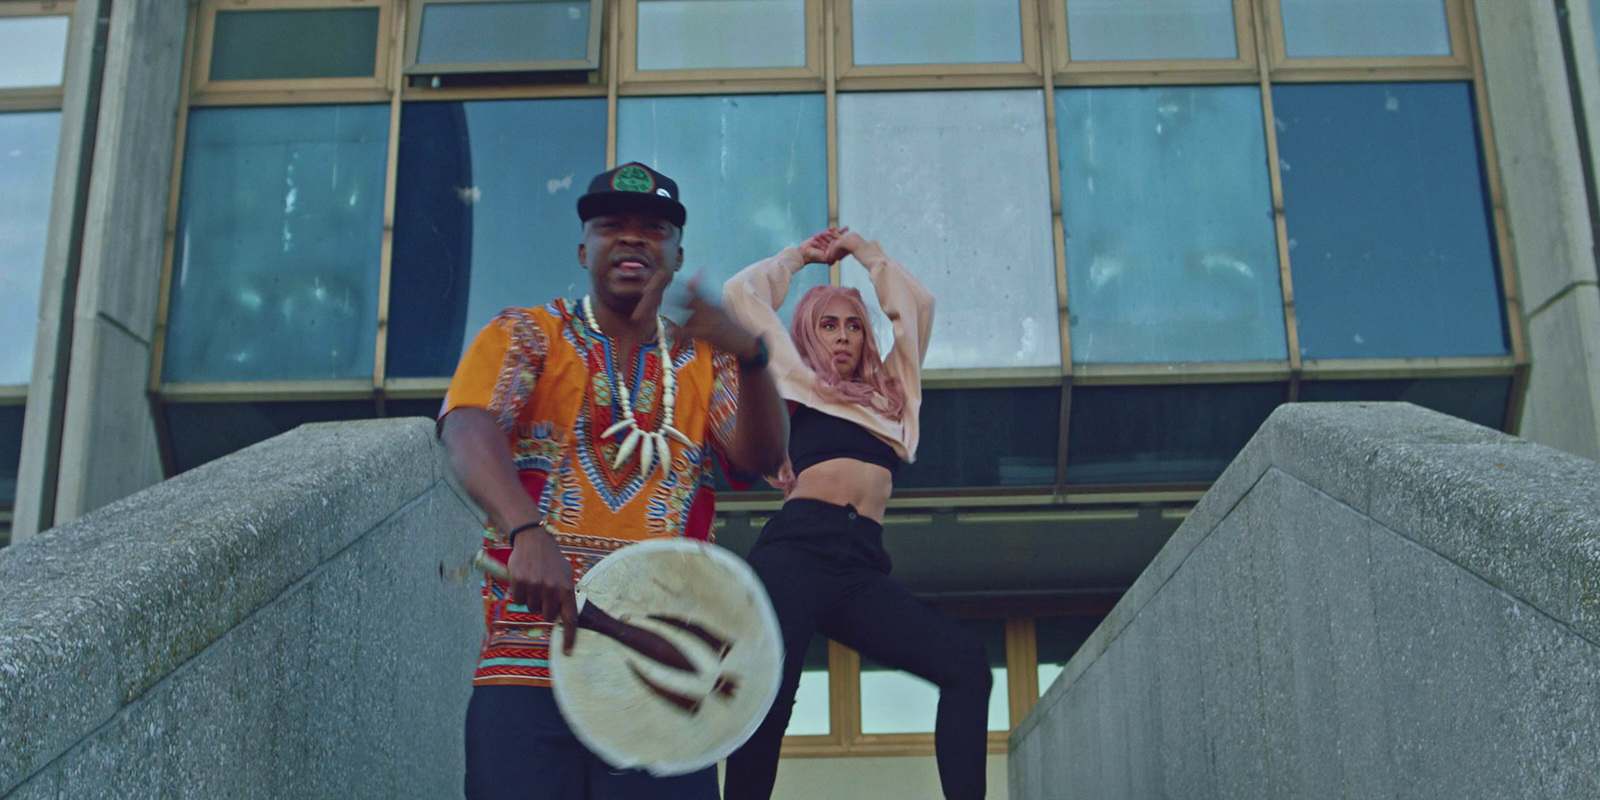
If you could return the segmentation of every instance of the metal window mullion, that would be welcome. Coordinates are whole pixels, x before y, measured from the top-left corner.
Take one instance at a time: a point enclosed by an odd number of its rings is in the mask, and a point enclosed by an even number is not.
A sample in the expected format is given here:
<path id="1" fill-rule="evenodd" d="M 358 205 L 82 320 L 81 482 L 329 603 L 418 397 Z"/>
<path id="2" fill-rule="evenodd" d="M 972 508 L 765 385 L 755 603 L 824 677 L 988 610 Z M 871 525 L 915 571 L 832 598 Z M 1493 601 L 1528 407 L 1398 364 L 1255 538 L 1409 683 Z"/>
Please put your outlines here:
<path id="1" fill-rule="evenodd" d="M 380 251 L 380 274 L 374 364 L 372 379 L 375 411 L 380 418 L 385 415 L 384 383 L 386 378 L 386 370 L 392 278 L 393 244 L 398 173 L 398 156 L 402 110 L 403 58 L 391 57 L 404 39 L 408 16 L 407 6 L 402 2 L 394 13 L 393 22 L 388 33 L 391 56 L 389 60 L 390 117 L 386 162 L 382 233 Z"/>
<path id="2" fill-rule="evenodd" d="M 606 0 L 605 11 L 609 29 L 607 36 L 608 45 L 606 57 L 607 91 L 606 169 L 615 168 L 617 161 L 618 131 L 618 113 L 620 50 L 622 38 L 620 34 L 620 4 L 622 0 Z"/>
<path id="3" fill-rule="evenodd" d="M 1276 241 L 1280 266 L 1280 280 L 1288 361 L 1290 369 L 1288 399 L 1291 403 L 1297 400 L 1302 368 L 1300 352 L 1297 314 L 1295 304 L 1282 176 L 1272 91 L 1272 58 L 1269 46 L 1268 22 L 1277 17 L 1268 14 L 1263 6 L 1272 0 L 1257 0 L 1257 7 L 1252 17 L 1255 33 L 1263 120 Z"/>
<path id="4" fill-rule="evenodd" d="M 837 66 L 838 50 L 836 38 L 839 34 L 836 26 L 837 2 L 845 2 L 848 9 L 848 0 L 823 0 L 823 31 L 821 31 L 824 54 L 823 65 L 825 101 L 827 192 L 827 211 L 829 228 L 837 228 L 840 222 L 839 215 L 838 125 L 837 116 Z M 829 285 L 838 286 L 842 283 L 842 262 L 836 261 L 829 265 Z"/>

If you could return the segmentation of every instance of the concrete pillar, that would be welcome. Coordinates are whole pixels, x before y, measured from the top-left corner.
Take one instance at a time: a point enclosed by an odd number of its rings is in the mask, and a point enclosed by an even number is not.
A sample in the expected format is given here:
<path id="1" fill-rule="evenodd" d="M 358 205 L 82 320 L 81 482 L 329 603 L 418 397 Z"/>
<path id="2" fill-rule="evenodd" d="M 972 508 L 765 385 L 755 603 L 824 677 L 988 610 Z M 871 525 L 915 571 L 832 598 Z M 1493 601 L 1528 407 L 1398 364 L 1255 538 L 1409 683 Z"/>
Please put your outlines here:
<path id="1" fill-rule="evenodd" d="M 1475 0 L 1491 115 L 1525 319 L 1511 322 L 1525 325 L 1532 364 L 1531 377 L 1519 434 L 1533 441 L 1592 459 L 1600 459 L 1600 293 L 1596 286 L 1597 269 L 1571 92 L 1554 0 Z"/>
<path id="2" fill-rule="evenodd" d="M 56 328 L 70 331 L 70 365 L 66 366 L 64 398 L 58 399 L 52 420 L 37 420 L 31 406 L 25 436 L 15 536 L 18 541 L 39 530 L 68 520 L 164 479 L 147 391 L 164 245 L 187 26 L 190 3 L 167 0 L 117 0 L 110 16 L 100 103 L 75 294 L 67 286 L 51 287 L 72 297 L 70 325 Z M 52 430 L 58 432 L 54 457 L 50 451 Z"/>

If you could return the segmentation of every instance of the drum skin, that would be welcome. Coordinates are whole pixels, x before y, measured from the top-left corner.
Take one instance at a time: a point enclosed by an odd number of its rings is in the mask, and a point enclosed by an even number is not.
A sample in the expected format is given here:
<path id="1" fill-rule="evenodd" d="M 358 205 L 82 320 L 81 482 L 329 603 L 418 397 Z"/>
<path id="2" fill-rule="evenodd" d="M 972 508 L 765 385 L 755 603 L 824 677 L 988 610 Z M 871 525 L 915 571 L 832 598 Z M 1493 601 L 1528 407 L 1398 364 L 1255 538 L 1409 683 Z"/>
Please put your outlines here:
<path id="1" fill-rule="evenodd" d="M 649 540 L 621 548 L 594 565 L 576 586 L 579 604 L 593 603 L 619 621 L 654 632 L 670 641 L 696 669 L 692 672 L 664 664 L 592 630 L 579 630 L 572 654 L 561 653 L 562 630 L 552 630 L 550 666 L 556 702 L 576 736 L 595 754 L 617 769 L 643 769 L 659 776 L 687 774 L 718 763 L 744 743 L 765 718 L 779 687 L 784 657 L 781 634 L 774 611 L 758 577 L 743 560 L 723 548 L 698 540 L 674 538 Z"/>

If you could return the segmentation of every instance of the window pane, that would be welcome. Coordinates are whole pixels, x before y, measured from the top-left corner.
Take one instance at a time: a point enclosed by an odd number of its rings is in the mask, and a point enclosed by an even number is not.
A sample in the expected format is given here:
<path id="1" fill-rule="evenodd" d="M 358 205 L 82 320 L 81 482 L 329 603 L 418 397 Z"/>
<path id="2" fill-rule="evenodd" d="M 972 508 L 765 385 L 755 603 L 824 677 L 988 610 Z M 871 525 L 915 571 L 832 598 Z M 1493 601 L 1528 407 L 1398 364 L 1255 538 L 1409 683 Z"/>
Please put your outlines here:
<path id="1" fill-rule="evenodd" d="M 813 636 L 804 656 L 803 667 L 791 717 L 785 732 L 785 736 L 814 735 L 826 735 L 831 731 L 828 655 L 828 640 L 820 636 Z"/>
<path id="2" fill-rule="evenodd" d="M 9 509 L 14 506 L 20 462 L 25 405 L 7 405 L 0 407 L 0 508 Z"/>
<path id="3" fill-rule="evenodd" d="M 36 331 L 39 320 L 41 283 L 52 198 L 60 122 L 60 111 L 0 113 L 0 385 L 17 385 L 30 383 Z"/>
<path id="4" fill-rule="evenodd" d="M 1444 0 L 1280 0 L 1287 54 L 1293 58 L 1443 56 L 1452 54 Z"/>
<path id="5" fill-rule="evenodd" d="M 1092 61 L 1222 59 L 1238 58 L 1232 0 L 1066 0 L 1070 59 L 1075 62 Z"/>
<path id="6" fill-rule="evenodd" d="M 889 668 L 863 654 L 860 659 L 861 732 L 865 734 L 934 733 L 939 690 L 935 685 L 916 676 Z M 1010 727 L 1004 620 L 1000 619 L 960 620 L 984 641 L 993 679 L 988 710 L 988 731 L 1008 731 Z"/>
<path id="7" fill-rule="evenodd" d="M 806 39 L 805 0 L 641 0 L 638 4 L 638 38 L 637 63 L 639 70 L 662 70 L 799 67 L 806 66 Z"/>
<path id="8" fill-rule="evenodd" d="M 1103 620 L 1103 616 L 1037 618 L 1034 620 L 1036 640 L 1038 688 L 1042 696 L 1063 670 L 1066 664 Z"/>
<path id="9" fill-rule="evenodd" d="M 1126 363 L 1273 360 L 1287 359 L 1282 293 L 1259 89 L 1255 87 L 1060 89 L 1056 94 L 1063 211 L 1066 230 L 1072 353 L 1074 363 Z"/>
<path id="10" fill-rule="evenodd" d="M 606 103 L 603 98 L 413 103 L 403 106 L 398 168 L 388 350 L 388 374 L 398 377 L 450 376 L 464 348 L 476 332 L 504 308 L 542 305 L 557 297 L 578 298 L 589 292 L 588 276 L 575 255 L 582 236 L 575 203 L 592 177 L 605 169 Z"/>
<path id="11" fill-rule="evenodd" d="M 1068 448 L 1067 481 L 1074 484 L 1112 484 L 1210 481 L 1218 477 L 1275 408 L 1287 400 L 1286 384 L 1261 383 L 1170 386 L 1081 386 L 1073 388 Z"/>
<path id="12" fill-rule="evenodd" d="M 1467 83 L 1394 83 L 1372 84 L 1278 85 L 1273 90 L 1301 351 L 1304 359 L 1484 356 L 1508 353 L 1488 205 L 1483 186 L 1473 101 Z"/>
<path id="13" fill-rule="evenodd" d="M 221 11 L 217 12 L 209 77 L 211 81 L 367 77 L 375 75 L 380 11 L 375 8 L 252 11 Z"/>
<path id="14" fill-rule="evenodd" d="M 376 105 L 195 109 L 190 113 L 164 374 L 168 381 L 223 381 L 357 378 L 373 375 L 389 107 Z"/>
<path id="15" fill-rule="evenodd" d="M 1303 402 L 1378 401 L 1404 401 L 1498 430 L 1502 428 L 1511 385 L 1511 377 L 1472 377 L 1458 378 L 1362 380 L 1352 381 L 1319 380 L 1301 382 L 1298 399 Z"/>
<path id="16" fill-rule="evenodd" d="M 618 164 L 637 159 L 677 180 L 688 215 L 684 232 L 685 278 L 701 270 L 704 291 L 717 296 L 724 281 L 745 266 L 804 240 L 827 226 L 826 113 L 824 95 L 817 94 L 714 97 L 626 98 L 618 103 Z M 828 268 L 813 265 L 796 275 L 780 314 L 787 322 L 800 296 L 810 287 L 828 282 Z"/>
<path id="17" fill-rule="evenodd" d="M 305 423 L 366 419 L 375 417 L 374 403 L 367 401 L 342 401 L 168 404 L 164 406 L 177 471 L 183 472 L 293 429 Z"/>
<path id="18" fill-rule="evenodd" d="M 1018 63 L 1023 60 L 1020 7 L 1016 0 L 852 0 L 852 42 L 853 60 L 856 65 L 950 64 L 957 63 Z"/>
<path id="19" fill-rule="evenodd" d="M 28 16 L 0 18 L 0 89 L 59 86 L 63 81 L 70 16 Z"/>
<path id="20" fill-rule="evenodd" d="M 1061 361 L 1042 91 L 1035 90 L 849 94 L 838 96 L 838 148 L 840 221 L 868 237 L 880 240 L 888 254 L 910 269 L 937 298 L 938 304 L 926 368 L 1057 366 Z M 870 307 L 882 317 L 864 271 L 852 258 L 844 263 L 843 283 L 862 289 Z M 887 353 L 892 339 L 886 323 L 877 326 L 881 351 Z"/>
<path id="21" fill-rule="evenodd" d="M 920 420 L 922 436 L 916 462 L 902 466 L 895 483 L 902 488 L 937 488 L 1054 485 L 1058 450 L 1061 390 L 1056 386 L 1017 388 L 927 390 L 924 394 Z"/>
<path id="22" fill-rule="evenodd" d="M 548 0 L 548 1 L 452 4 L 433 3 L 424 6 L 418 43 L 417 64 L 424 65 L 469 63 L 484 64 L 547 61 L 581 61 L 589 58 L 590 3 L 585 0 Z"/>

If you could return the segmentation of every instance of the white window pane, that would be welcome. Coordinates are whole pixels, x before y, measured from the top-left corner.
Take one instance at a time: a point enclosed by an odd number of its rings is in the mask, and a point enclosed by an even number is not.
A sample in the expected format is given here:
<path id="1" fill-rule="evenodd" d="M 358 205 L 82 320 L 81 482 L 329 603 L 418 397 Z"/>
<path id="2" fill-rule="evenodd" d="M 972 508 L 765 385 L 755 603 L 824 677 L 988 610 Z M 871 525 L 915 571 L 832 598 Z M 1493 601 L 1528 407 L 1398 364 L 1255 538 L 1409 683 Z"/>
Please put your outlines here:
<path id="1" fill-rule="evenodd" d="M 926 369 L 1057 366 L 1061 359 L 1042 91 L 1038 90 L 845 94 L 838 97 L 840 223 L 880 241 L 888 254 L 911 270 L 930 290 L 938 302 Z M 842 282 L 860 288 L 870 307 L 877 312 L 877 302 L 861 267 L 847 258 Z M 886 324 L 876 330 L 885 353 L 891 341 Z"/>
<path id="2" fill-rule="evenodd" d="M 934 733 L 939 692 L 935 685 L 908 673 L 882 669 L 868 670 L 864 665 L 860 676 L 862 734 Z M 987 731 L 1005 731 L 1010 729 L 1007 668 L 991 667 L 992 684 L 988 707 Z"/>
<path id="3" fill-rule="evenodd" d="M 1041 697 L 1045 693 L 1064 670 L 1064 664 L 1050 664 L 1040 663 L 1037 667 L 1037 684 Z"/>
<path id="4" fill-rule="evenodd" d="M 1066 0 L 1069 53 L 1072 61 L 1232 59 L 1238 56 L 1232 0 Z"/>
<path id="5" fill-rule="evenodd" d="M 1444 56 L 1452 54 L 1444 0 L 1280 0 L 1287 52 L 1293 58 Z"/>
<path id="6" fill-rule="evenodd" d="M 0 89 L 56 86 L 62 84 L 70 18 L 64 16 L 33 16 L 0 18 Z"/>
<path id="7" fill-rule="evenodd" d="M 638 38 L 637 61 L 639 70 L 664 70 L 800 67 L 806 66 L 805 0 L 640 0 L 638 7 Z"/>
<path id="8" fill-rule="evenodd" d="M 551 0 L 547 2 L 453 3 L 426 4 L 423 9 L 416 62 L 423 65 L 470 63 L 484 64 L 546 61 L 579 61 L 587 59 L 590 27 L 590 3 L 586 0 Z"/>
<path id="9" fill-rule="evenodd" d="M 967 63 L 1019 63 L 1023 57 L 1019 3 L 1014 0 L 852 0 L 852 40 L 853 60 L 856 65 L 889 65 Z"/>
<path id="10" fill-rule="evenodd" d="M 40 300 L 40 287 L 51 204 L 61 114 L 55 111 L 0 114 L 0 385 L 29 384 Z"/>
<path id="11" fill-rule="evenodd" d="M 825 669 L 803 671 L 797 688 L 793 710 L 785 732 L 785 736 L 812 735 L 827 735 L 830 731 L 829 694 L 829 672 Z"/>

